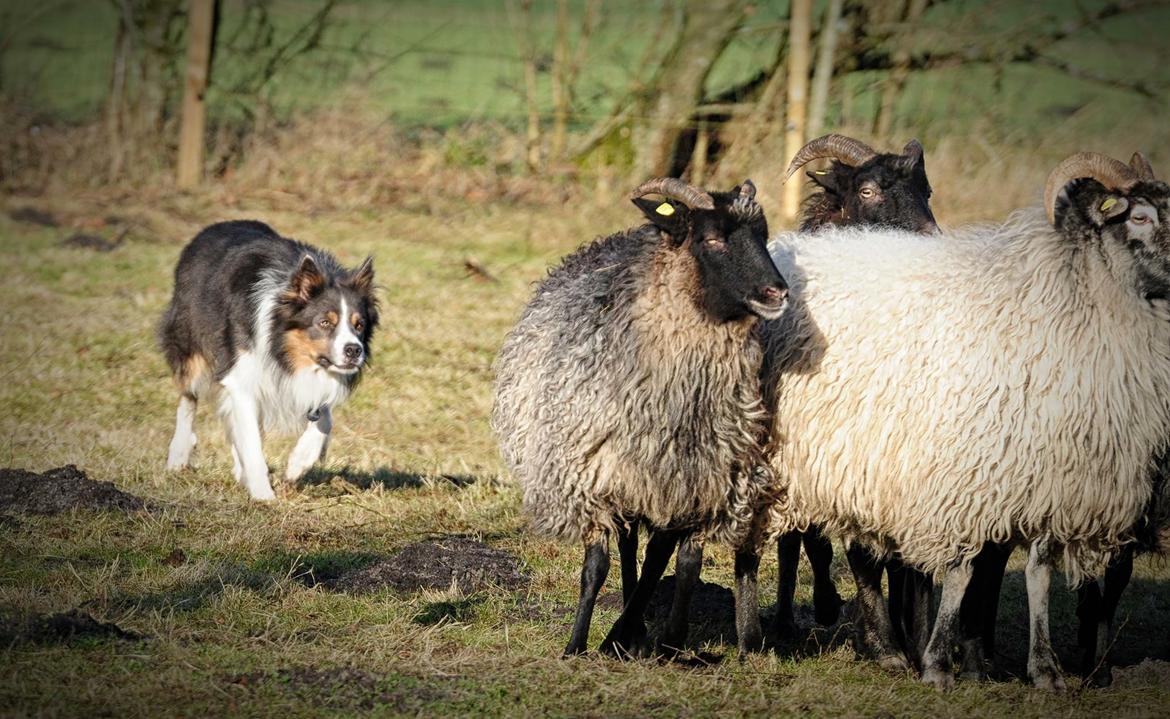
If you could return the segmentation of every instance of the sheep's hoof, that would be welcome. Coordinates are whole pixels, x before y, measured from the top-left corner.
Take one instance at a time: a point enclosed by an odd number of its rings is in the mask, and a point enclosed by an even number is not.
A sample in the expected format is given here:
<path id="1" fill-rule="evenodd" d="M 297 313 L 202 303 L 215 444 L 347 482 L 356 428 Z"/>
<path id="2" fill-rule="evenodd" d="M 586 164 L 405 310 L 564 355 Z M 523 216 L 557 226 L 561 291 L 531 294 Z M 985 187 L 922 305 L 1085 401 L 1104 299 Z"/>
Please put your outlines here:
<path id="1" fill-rule="evenodd" d="M 761 629 L 758 624 L 753 627 L 742 629 L 738 632 L 739 635 L 737 645 L 739 656 L 742 658 L 750 654 L 762 652 L 763 646 L 763 637 Z"/>
<path id="2" fill-rule="evenodd" d="M 570 643 L 563 652 L 562 657 L 564 659 L 569 659 L 583 654 L 587 651 L 583 645 L 579 646 L 573 643 Z"/>
<path id="3" fill-rule="evenodd" d="M 899 652 L 885 653 L 876 657 L 876 661 L 881 669 L 888 672 L 895 673 L 905 673 L 911 669 L 911 663 L 903 653 Z"/>
<path id="4" fill-rule="evenodd" d="M 1047 668 L 1032 672 L 1032 683 L 1035 688 L 1046 691 L 1059 693 L 1066 691 L 1066 685 L 1062 677 L 1058 671 L 1052 668 Z"/>
<path id="5" fill-rule="evenodd" d="M 942 691 L 948 691 L 954 688 L 955 678 L 949 671 L 945 671 L 938 667 L 929 667 L 922 672 L 921 681 L 925 684 L 932 686 L 936 689 Z"/>
<path id="6" fill-rule="evenodd" d="M 990 666 L 984 656 L 982 648 L 978 641 L 964 641 L 961 646 L 961 652 L 962 660 L 959 675 L 962 681 L 984 681 L 990 676 Z"/>

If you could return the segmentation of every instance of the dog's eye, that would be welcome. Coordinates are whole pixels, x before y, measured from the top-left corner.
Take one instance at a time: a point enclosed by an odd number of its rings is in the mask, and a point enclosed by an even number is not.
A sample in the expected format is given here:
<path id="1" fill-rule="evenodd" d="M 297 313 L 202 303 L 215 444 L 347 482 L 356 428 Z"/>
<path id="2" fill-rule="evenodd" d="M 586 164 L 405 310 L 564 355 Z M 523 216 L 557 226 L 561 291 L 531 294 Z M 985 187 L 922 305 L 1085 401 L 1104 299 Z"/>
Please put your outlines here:
<path id="1" fill-rule="evenodd" d="M 354 330 L 359 333 L 363 331 L 364 323 L 360 320 L 356 320 L 353 324 Z"/>
<path id="2" fill-rule="evenodd" d="M 333 323 L 327 318 L 323 318 L 318 321 L 319 326 L 324 329 L 330 329 L 333 327 Z"/>

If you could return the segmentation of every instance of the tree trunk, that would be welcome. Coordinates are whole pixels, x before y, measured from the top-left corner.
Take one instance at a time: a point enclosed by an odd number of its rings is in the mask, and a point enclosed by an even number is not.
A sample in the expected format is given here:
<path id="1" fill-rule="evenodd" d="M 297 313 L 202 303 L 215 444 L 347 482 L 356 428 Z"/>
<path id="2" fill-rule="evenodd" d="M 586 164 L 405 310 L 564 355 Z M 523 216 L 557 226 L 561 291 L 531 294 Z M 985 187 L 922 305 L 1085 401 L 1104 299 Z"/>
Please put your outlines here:
<path id="1" fill-rule="evenodd" d="M 788 87 L 787 120 L 785 138 L 785 157 L 792 158 L 805 143 L 807 96 L 809 79 L 811 16 L 811 0 L 792 0 L 791 13 L 788 73 Z M 799 208 L 801 186 L 799 182 L 789 182 L 784 187 L 781 211 L 782 216 L 788 223 L 796 219 Z"/>
<path id="2" fill-rule="evenodd" d="M 569 37 L 569 0 L 557 0 L 556 37 L 553 56 L 552 86 L 553 104 L 553 127 L 550 144 L 550 156 L 556 161 L 563 161 L 566 155 L 568 124 L 574 99 L 574 89 L 579 69 L 584 59 L 588 44 L 598 22 L 600 0 L 586 0 L 584 15 L 580 27 L 580 35 L 576 47 L 572 49 Z"/>
<path id="3" fill-rule="evenodd" d="M 215 0 L 191 0 L 189 8 L 188 41 L 177 167 L 177 183 L 180 188 L 189 188 L 198 185 L 203 176 L 204 142 L 206 112 L 204 98 L 208 83 L 215 9 Z"/>
<path id="4" fill-rule="evenodd" d="M 633 170 L 636 178 L 658 176 L 667 172 L 671 164 L 679 136 L 702 99 L 703 87 L 712 66 L 742 22 L 746 7 L 745 0 L 685 0 L 681 29 L 653 79 L 647 86 L 651 94 L 641 105 L 641 111 L 633 114 L 636 119 L 633 134 L 635 158 Z"/>
<path id="5" fill-rule="evenodd" d="M 824 128 L 830 87 L 833 75 L 838 32 L 843 3 L 843 0 L 829 0 L 825 12 L 811 92 L 809 112 L 808 133 L 809 137 L 816 137 L 822 134 Z"/>
<path id="6" fill-rule="evenodd" d="M 529 172 L 537 172 L 541 165 L 541 131 L 539 109 L 537 98 L 537 83 L 536 52 L 533 43 L 532 18 L 532 0 L 519 0 L 518 4 L 510 1 L 508 5 L 522 62 L 524 81 L 527 121 L 526 134 L 526 164 Z"/>

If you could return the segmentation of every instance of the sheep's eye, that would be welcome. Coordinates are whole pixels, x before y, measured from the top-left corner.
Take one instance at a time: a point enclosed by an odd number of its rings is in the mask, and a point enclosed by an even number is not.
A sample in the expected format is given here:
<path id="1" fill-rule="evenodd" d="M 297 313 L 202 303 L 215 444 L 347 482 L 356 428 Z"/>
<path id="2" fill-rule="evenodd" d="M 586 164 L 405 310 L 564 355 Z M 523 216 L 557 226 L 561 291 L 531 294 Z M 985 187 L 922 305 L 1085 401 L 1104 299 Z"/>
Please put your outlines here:
<path id="1" fill-rule="evenodd" d="M 874 197 L 876 193 L 874 189 L 869 187 L 863 187 L 859 192 L 860 197 L 864 199 L 870 199 Z"/>
<path id="2" fill-rule="evenodd" d="M 725 243 L 723 239 L 719 237 L 708 237 L 704 239 L 705 245 L 710 248 L 714 249 L 718 249 L 724 247 Z"/>
<path id="3" fill-rule="evenodd" d="M 1130 221 L 1138 225 L 1142 225 L 1146 224 L 1150 222 L 1150 218 L 1147 214 L 1143 213 L 1136 213 L 1130 216 Z"/>

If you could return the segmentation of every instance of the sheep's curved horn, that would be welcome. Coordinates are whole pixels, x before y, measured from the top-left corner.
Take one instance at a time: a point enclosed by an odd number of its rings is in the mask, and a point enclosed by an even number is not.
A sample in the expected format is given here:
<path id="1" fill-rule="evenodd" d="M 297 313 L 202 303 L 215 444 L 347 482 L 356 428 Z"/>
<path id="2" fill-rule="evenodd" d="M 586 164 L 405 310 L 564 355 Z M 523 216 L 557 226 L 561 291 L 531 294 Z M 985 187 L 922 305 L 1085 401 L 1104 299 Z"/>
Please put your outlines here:
<path id="1" fill-rule="evenodd" d="M 1151 164 L 1140 152 L 1135 152 L 1132 157 L 1129 164 L 1130 168 L 1137 174 L 1140 180 L 1145 181 L 1155 181 L 1156 177 Z"/>
<path id="2" fill-rule="evenodd" d="M 679 201 L 693 209 L 702 209 L 709 210 L 714 209 L 714 201 L 710 194 L 679 179 L 666 177 L 652 179 L 643 183 L 631 193 L 630 199 L 635 199 L 652 194 L 659 194 L 665 197 Z"/>
<path id="3" fill-rule="evenodd" d="M 1055 202 L 1061 190 L 1071 181 L 1080 178 L 1093 178 L 1110 190 L 1129 190 L 1140 178 L 1132 168 L 1117 160 L 1099 153 L 1089 152 L 1079 152 L 1065 159 L 1049 175 L 1045 189 L 1044 203 L 1049 223 L 1055 225 Z"/>
<path id="4" fill-rule="evenodd" d="M 796 153 L 789 166 L 785 178 L 785 183 L 798 170 L 813 160 L 824 158 L 832 158 L 851 166 L 857 166 L 875 157 L 878 153 L 866 144 L 852 138 L 838 134 L 829 134 L 813 140 L 808 143 Z"/>

